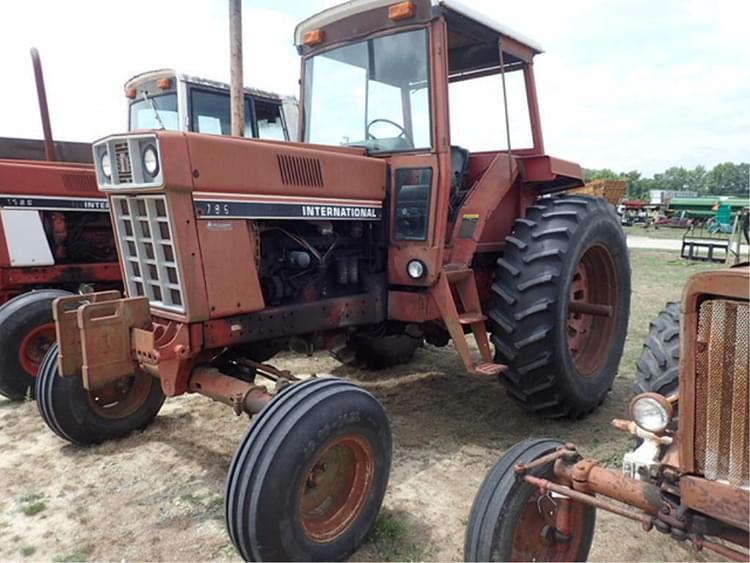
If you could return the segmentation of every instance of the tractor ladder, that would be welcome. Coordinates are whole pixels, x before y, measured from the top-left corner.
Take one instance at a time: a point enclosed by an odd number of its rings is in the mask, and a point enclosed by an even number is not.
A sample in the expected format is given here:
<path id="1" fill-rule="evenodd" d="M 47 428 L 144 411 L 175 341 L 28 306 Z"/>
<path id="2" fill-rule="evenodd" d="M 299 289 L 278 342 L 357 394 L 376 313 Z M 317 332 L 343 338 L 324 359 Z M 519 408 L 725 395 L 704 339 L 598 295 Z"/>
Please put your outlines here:
<path id="1" fill-rule="evenodd" d="M 447 264 L 436 284 L 430 289 L 430 293 L 442 317 L 443 321 L 458 352 L 468 371 L 478 375 L 497 375 L 506 369 L 505 365 L 494 363 L 485 324 L 487 318 L 481 311 L 480 302 L 473 270 L 461 265 Z M 476 341 L 481 357 L 478 361 L 474 359 L 465 335 L 464 328 L 467 324 L 470 327 Z M 457 296 L 463 312 L 459 313 L 459 307 L 455 297 Z"/>

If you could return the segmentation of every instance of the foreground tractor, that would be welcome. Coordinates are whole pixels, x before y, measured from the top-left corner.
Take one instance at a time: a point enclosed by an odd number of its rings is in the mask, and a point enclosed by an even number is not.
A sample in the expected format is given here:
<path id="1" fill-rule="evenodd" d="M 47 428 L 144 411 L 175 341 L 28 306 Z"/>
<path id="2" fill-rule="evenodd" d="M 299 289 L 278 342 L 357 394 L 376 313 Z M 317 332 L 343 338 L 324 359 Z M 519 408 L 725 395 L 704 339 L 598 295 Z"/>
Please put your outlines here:
<path id="1" fill-rule="evenodd" d="M 750 332 L 750 266 L 695 274 L 683 292 L 682 312 L 671 303 L 654 323 L 638 364 L 637 390 L 645 390 L 630 401 L 631 420 L 612 420 L 613 427 L 635 435 L 638 446 L 624 456 L 622 473 L 601 467 L 598 461 L 585 458 L 574 445 L 548 439 L 530 439 L 512 446 L 488 474 L 478 493 L 471 512 L 466 536 L 465 553 L 466 561 L 580 561 L 586 559 L 593 537 L 597 507 L 640 523 L 646 531 L 654 528 L 678 541 L 690 541 L 696 549 L 706 548 L 736 561 L 748 561 L 750 514 L 750 433 L 748 336 Z M 679 357 L 679 379 L 675 379 L 675 357 Z M 676 337 L 681 340 L 680 350 L 675 350 Z"/>
<path id="2" fill-rule="evenodd" d="M 280 350 L 329 350 L 343 361 L 377 368 L 408 361 L 423 340 L 440 347 L 452 342 L 468 372 L 498 378 L 523 408 L 547 417 L 582 417 L 602 403 L 616 373 L 629 317 L 630 273 L 624 236 L 613 207 L 599 198 L 554 194 L 583 184 L 580 166 L 545 155 L 532 65 L 538 45 L 449 1 L 355 0 L 313 16 L 296 27 L 295 42 L 302 57 L 301 144 L 163 131 L 115 135 L 94 143 L 97 182 L 109 200 L 127 298 L 112 291 L 57 299 L 53 305 L 59 344 L 47 354 L 37 382 L 38 405 L 45 422 L 61 437 L 80 446 L 120 437 L 154 419 L 165 397 L 197 392 L 227 404 L 238 414 L 259 415 L 241 443 L 230 466 L 226 492 L 226 519 L 231 539 L 243 558 L 257 560 L 335 560 L 351 555 L 375 520 L 387 486 L 392 438 L 383 408 L 367 391 L 333 378 L 313 378 L 303 381 L 266 363 Z M 508 114 L 504 85 L 513 78 L 525 93 L 525 104 L 512 115 L 529 117 L 529 147 L 510 149 L 510 128 L 500 129 L 498 144 L 507 149 L 474 153 L 450 143 L 449 92 L 455 84 L 497 77 L 499 106 Z M 478 349 L 473 355 L 466 333 L 472 333 Z"/>
<path id="3" fill-rule="evenodd" d="M 45 136 L 45 142 L 25 139 L 0 138 L 0 304 L 0 395 L 12 400 L 21 400 L 33 393 L 34 381 L 44 355 L 55 337 L 51 306 L 55 298 L 80 291 L 118 289 L 122 287 L 107 199 L 97 190 L 90 143 L 53 142 L 38 55 L 35 50 L 33 56 Z M 129 130 L 163 126 L 174 130 L 228 133 L 223 127 L 229 120 L 229 94 L 227 85 L 162 70 L 142 74 L 127 82 L 126 91 L 129 101 Z M 289 137 L 288 130 L 296 131 L 296 106 L 291 99 L 253 89 L 245 89 L 245 102 L 248 108 L 246 127 L 248 136 L 285 140 Z"/>

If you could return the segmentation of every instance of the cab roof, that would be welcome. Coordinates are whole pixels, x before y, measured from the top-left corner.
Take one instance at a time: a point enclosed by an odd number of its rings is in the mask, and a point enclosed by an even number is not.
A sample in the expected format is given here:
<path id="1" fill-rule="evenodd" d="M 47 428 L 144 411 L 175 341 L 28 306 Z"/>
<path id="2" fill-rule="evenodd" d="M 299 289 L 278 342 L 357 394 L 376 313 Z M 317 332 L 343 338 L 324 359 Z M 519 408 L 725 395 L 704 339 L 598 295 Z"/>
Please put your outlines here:
<path id="1" fill-rule="evenodd" d="M 472 24 L 480 26 L 499 35 L 513 40 L 529 49 L 535 54 L 543 53 L 543 49 L 540 44 L 483 14 L 480 10 L 468 6 L 459 0 L 429 0 L 435 14 L 437 9 L 449 14 L 470 20 Z M 351 0 L 322 11 L 300 22 L 295 29 L 294 39 L 295 45 L 299 46 L 303 45 L 303 37 L 307 32 L 324 27 L 341 19 L 371 10 L 386 7 L 398 3 L 400 0 Z"/>

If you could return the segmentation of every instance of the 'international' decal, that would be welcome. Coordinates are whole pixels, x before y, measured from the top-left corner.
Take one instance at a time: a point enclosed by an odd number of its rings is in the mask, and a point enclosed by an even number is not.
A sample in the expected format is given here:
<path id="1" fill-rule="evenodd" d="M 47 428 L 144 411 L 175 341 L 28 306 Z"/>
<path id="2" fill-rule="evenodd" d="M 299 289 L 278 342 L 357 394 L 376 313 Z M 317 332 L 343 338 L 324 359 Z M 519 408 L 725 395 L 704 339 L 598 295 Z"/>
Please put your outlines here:
<path id="1" fill-rule="evenodd" d="M 195 205 L 199 218 L 207 218 L 226 217 L 250 219 L 316 219 L 339 220 L 380 220 L 382 216 L 382 207 L 379 201 L 365 204 L 349 203 L 339 200 L 335 203 L 317 202 L 274 201 L 205 200 L 196 198 Z"/>
<path id="2" fill-rule="evenodd" d="M 0 194 L 0 209 L 16 209 L 62 211 L 98 211 L 105 212 L 109 210 L 108 200 L 104 198 L 53 197 L 39 196 L 29 196 L 10 194 Z"/>

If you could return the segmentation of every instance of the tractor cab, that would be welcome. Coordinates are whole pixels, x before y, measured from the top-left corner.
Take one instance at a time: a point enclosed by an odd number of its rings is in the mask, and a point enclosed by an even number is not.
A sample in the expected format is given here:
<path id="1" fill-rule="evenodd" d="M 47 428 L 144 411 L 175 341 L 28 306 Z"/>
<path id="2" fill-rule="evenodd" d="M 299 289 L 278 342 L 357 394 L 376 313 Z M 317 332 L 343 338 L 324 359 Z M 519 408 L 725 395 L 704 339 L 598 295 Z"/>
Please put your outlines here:
<path id="1" fill-rule="evenodd" d="M 229 86 L 223 83 L 178 73 L 169 69 L 142 72 L 125 83 L 125 93 L 128 100 L 128 130 L 159 129 L 178 131 L 187 131 L 223 135 L 230 135 L 230 103 Z M 294 97 L 283 97 L 273 93 L 245 87 L 245 127 L 244 136 L 272 140 L 287 140 L 295 138 L 297 130 L 297 105 Z"/>
<path id="2" fill-rule="evenodd" d="M 370 156 L 388 159 L 392 172 L 390 183 L 391 217 L 390 282 L 402 285 L 430 286 L 434 284 L 444 264 L 468 265 L 468 260 L 483 244 L 486 249 L 511 230 L 515 210 L 529 206 L 539 191 L 514 189 L 516 181 L 536 183 L 544 193 L 582 185 L 579 165 L 545 156 L 533 70 L 533 57 L 543 51 L 538 44 L 453 0 L 417 0 L 395 3 L 391 0 L 356 0 L 324 11 L 298 24 L 294 40 L 302 57 L 302 138 L 305 142 L 363 148 Z M 484 94 L 492 83 L 492 111 L 480 117 L 472 99 Z M 408 274 L 408 264 L 415 259 L 422 263 L 412 270 L 418 277 Z M 501 206 L 507 212 L 496 213 Z"/>

